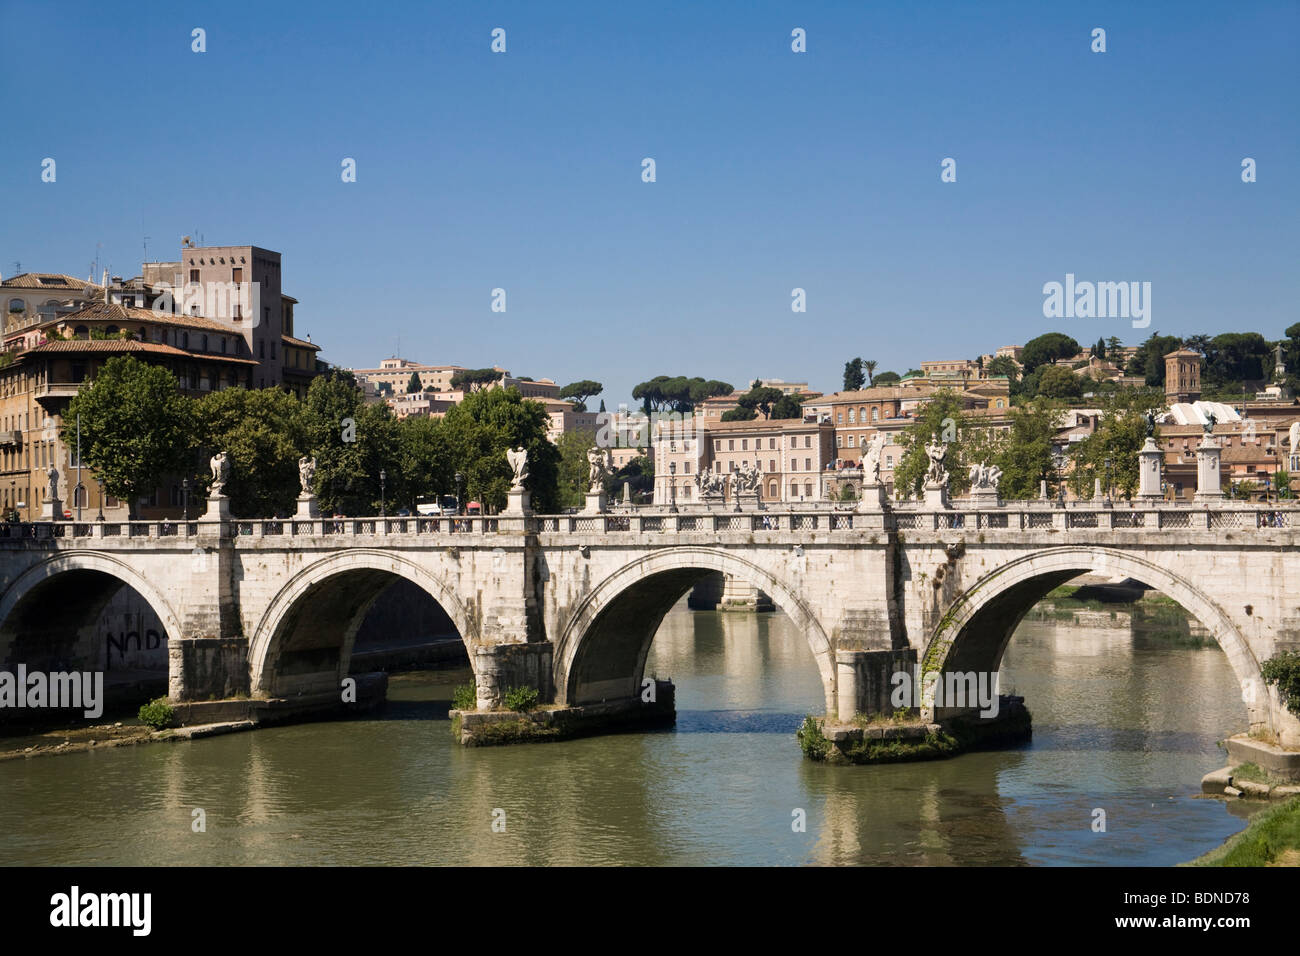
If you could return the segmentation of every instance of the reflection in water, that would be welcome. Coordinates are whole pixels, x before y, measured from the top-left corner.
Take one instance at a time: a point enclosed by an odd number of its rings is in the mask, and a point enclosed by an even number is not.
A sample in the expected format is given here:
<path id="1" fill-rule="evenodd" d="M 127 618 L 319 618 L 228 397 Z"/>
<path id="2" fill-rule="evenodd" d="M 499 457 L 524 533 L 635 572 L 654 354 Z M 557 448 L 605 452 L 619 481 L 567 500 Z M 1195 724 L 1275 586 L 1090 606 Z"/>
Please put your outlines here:
<path id="1" fill-rule="evenodd" d="M 1218 801 L 1196 799 L 1201 775 L 1223 763 L 1215 741 L 1246 726 L 1246 714 L 1225 656 L 1217 649 L 1136 648 L 1127 628 L 1082 627 L 1048 620 L 1023 623 L 1004 660 L 1002 688 L 1024 695 L 1034 715 L 1034 740 L 1023 747 L 936 762 L 872 767 L 826 767 L 803 760 L 793 735 L 804 714 L 824 708 L 820 679 L 807 645 L 785 616 L 689 611 L 681 604 L 665 618 L 646 670 L 677 683 L 679 716 L 675 729 L 498 749 L 464 750 L 451 741 L 446 715 L 452 687 L 469 679 L 467 670 L 394 675 L 387 710 L 363 719 L 282 727 L 185 744 L 144 746 L 0 763 L 0 862 L 7 864 L 609 864 L 1169 864 L 1194 857 L 1245 825 Z M 193 808 L 205 809 L 207 833 L 191 831 Z M 1107 833 L 1092 832 L 1093 810 L 1106 811 Z M 795 809 L 806 812 L 807 832 L 791 829 Z M 504 811 L 505 832 L 493 832 L 494 811 Z"/>

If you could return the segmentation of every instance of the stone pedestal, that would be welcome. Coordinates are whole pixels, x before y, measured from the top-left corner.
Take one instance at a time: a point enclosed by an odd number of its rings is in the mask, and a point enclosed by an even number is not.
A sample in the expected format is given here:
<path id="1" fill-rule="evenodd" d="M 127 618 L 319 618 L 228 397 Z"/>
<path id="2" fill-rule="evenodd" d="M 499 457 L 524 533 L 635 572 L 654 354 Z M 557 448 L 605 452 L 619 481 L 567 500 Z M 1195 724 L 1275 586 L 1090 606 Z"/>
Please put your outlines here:
<path id="1" fill-rule="evenodd" d="M 42 520 L 51 521 L 56 521 L 63 520 L 63 512 L 64 512 L 62 500 L 57 498 L 43 500 L 41 514 Z"/>
<path id="2" fill-rule="evenodd" d="M 969 496 L 970 500 L 976 507 L 983 508 L 995 508 L 1001 505 L 999 494 L 996 488 L 976 488 L 971 491 Z"/>
<path id="3" fill-rule="evenodd" d="M 306 520 L 319 518 L 320 514 L 317 498 L 314 494 L 308 493 L 299 496 L 297 505 L 297 509 L 295 517 Z"/>
<path id="4" fill-rule="evenodd" d="M 1224 496 L 1221 485 L 1221 472 L 1220 468 L 1221 450 L 1216 441 L 1207 435 L 1197 448 L 1197 489 L 1194 500 L 1201 501 L 1220 501 Z"/>
<path id="5" fill-rule="evenodd" d="M 863 484 L 861 491 L 861 495 L 855 510 L 859 512 L 885 511 L 887 501 L 884 486 L 880 484 L 869 485 Z"/>
<path id="6" fill-rule="evenodd" d="M 936 510 L 945 510 L 950 507 L 947 486 L 929 483 L 925 483 L 924 492 L 924 501 L 926 508 Z"/>
<path id="7" fill-rule="evenodd" d="M 739 508 L 742 510 L 758 510 L 759 500 L 759 496 L 757 491 L 741 492 L 737 497 Z"/>
<path id="8" fill-rule="evenodd" d="M 231 512 L 230 499 L 223 494 L 218 493 L 210 496 L 208 500 L 207 510 L 202 519 L 212 521 L 217 520 L 227 521 L 232 518 Z"/>
<path id="9" fill-rule="evenodd" d="M 725 500 L 723 495 L 717 493 L 704 495 L 701 499 L 706 506 L 713 507 L 720 507 L 725 505 Z"/>
<path id="10" fill-rule="evenodd" d="M 604 491 L 593 492 L 589 491 L 586 496 L 586 503 L 582 513 L 585 514 L 597 514 L 604 513 L 607 508 L 607 497 Z"/>
<path id="11" fill-rule="evenodd" d="M 1153 437 L 1148 437 L 1139 453 L 1140 464 L 1138 497 L 1149 500 L 1155 500 L 1163 497 L 1162 482 L 1163 452 L 1156 445 Z"/>
<path id="12" fill-rule="evenodd" d="M 1048 484 L 1046 479 L 1042 479 L 1040 482 L 1040 489 L 1039 500 L 1047 500 L 1048 496 Z"/>
<path id="13" fill-rule="evenodd" d="M 504 515 L 521 515 L 528 514 L 530 509 L 530 493 L 524 489 L 511 489 L 508 493 L 508 500 Z"/>

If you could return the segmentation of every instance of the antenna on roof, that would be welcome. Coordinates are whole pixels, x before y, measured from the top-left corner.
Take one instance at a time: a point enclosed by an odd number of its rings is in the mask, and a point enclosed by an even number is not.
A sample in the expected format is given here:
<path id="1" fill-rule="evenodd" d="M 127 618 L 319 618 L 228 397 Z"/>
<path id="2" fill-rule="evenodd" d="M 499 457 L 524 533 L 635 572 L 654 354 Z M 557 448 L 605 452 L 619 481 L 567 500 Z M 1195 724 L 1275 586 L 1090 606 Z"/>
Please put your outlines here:
<path id="1" fill-rule="evenodd" d="M 15 268 L 15 274 L 21 274 L 21 265 L 20 261 L 15 260 L 14 264 Z"/>

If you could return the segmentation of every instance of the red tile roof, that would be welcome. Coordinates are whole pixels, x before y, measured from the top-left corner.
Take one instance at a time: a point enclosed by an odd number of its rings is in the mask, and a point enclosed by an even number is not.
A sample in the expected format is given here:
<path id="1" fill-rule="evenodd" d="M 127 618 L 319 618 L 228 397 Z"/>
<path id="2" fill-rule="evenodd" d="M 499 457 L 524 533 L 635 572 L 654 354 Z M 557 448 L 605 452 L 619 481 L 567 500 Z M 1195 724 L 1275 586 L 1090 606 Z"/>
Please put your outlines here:
<path id="1" fill-rule="evenodd" d="M 102 286 L 89 280 L 85 280 L 64 274 L 34 273 L 29 272 L 16 275 L 0 283 L 4 288 L 25 289 L 39 289 L 53 291 L 69 291 L 82 292 L 88 286 L 95 290 L 102 290 Z"/>
<path id="2" fill-rule="evenodd" d="M 144 343 L 134 340 L 56 339 L 47 341 L 21 353 L 20 357 L 36 354 L 69 353 L 79 354 L 88 353 L 144 353 L 202 361 L 213 361 L 253 366 L 258 364 L 257 360 L 239 358 L 227 355 L 188 351 L 160 343 Z"/>

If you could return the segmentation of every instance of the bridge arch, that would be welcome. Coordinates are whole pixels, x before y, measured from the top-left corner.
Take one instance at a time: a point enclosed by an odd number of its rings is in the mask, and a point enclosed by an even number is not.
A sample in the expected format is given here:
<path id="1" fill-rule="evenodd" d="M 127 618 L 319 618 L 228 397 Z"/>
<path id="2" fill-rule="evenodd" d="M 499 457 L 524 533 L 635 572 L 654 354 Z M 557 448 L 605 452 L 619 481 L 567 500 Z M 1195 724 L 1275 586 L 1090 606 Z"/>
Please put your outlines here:
<path id="1" fill-rule="evenodd" d="M 94 625 L 121 587 L 130 587 L 146 602 L 157 617 L 167 639 L 181 636 L 181 620 L 161 592 L 135 568 L 110 554 L 88 550 L 70 550 L 51 557 L 23 571 L 0 595 L 0 667 L 21 661 L 32 668 L 63 669 L 68 666 L 66 657 L 78 643 L 84 643 L 83 630 Z M 90 669 L 99 668 L 97 653 Z M 176 663 L 169 658 L 168 670 Z"/>
<path id="2" fill-rule="evenodd" d="M 1269 696 L 1261 676 L 1260 666 L 1246 639 L 1225 611 L 1199 587 L 1160 563 L 1115 549 L 1092 546 L 1068 546 L 1041 550 L 1015 559 L 985 575 L 953 601 L 930 634 L 919 668 L 924 672 L 996 672 L 1013 633 L 1024 615 L 1052 590 L 1079 575 L 1092 572 L 1121 575 L 1141 582 L 1172 598 L 1204 625 L 1225 653 L 1242 690 L 1252 728 L 1273 725 Z"/>
<path id="3" fill-rule="evenodd" d="M 763 567 L 730 551 L 718 548 L 685 546 L 659 549 L 618 569 L 594 587 L 576 607 L 557 639 L 555 650 L 555 682 L 557 702 L 573 705 L 637 696 L 650 646 L 666 612 L 700 579 L 714 571 L 740 579 L 767 593 L 778 607 L 788 615 L 807 640 L 822 679 L 828 712 L 833 712 L 835 699 L 835 668 L 831 643 L 816 615 L 796 592 Z"/>
<path id="4" fill-rule="evenodd" d="M 272 598 L 255 627 L 249 647 L 250 684 L 254 694 L 270 696 L 337 688 L 347 674 L 356 633 L 379 594 L 396 578 L 405 578 L 421 588 L 446 611 L 468 648 L 478 633 L 475 619 L 451 586 L 421 564 L 392 552 L 374 549 L 354 549 L 333 553 L 299 570 Z M 334 632 L 320 626 L 321 621 L 333 621 L 337 626 Z"/>

